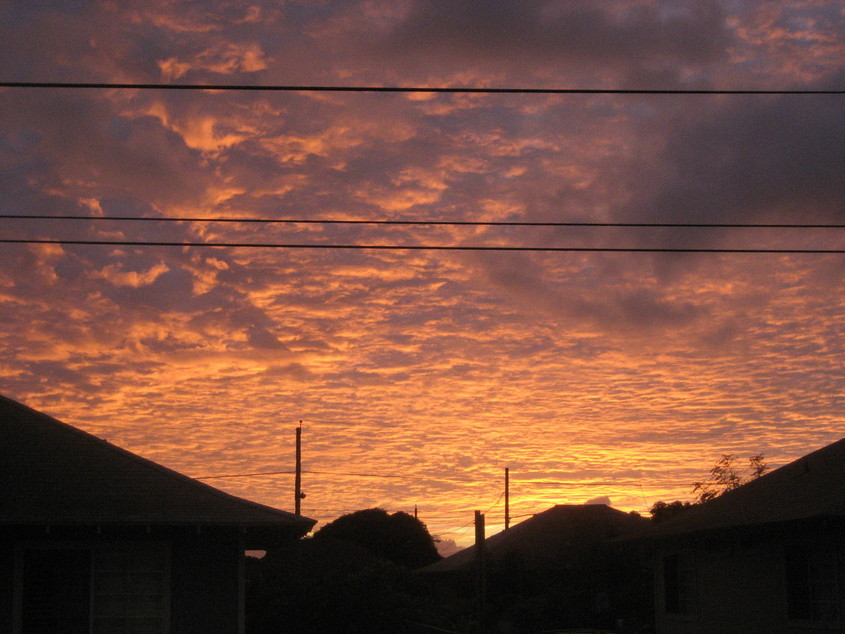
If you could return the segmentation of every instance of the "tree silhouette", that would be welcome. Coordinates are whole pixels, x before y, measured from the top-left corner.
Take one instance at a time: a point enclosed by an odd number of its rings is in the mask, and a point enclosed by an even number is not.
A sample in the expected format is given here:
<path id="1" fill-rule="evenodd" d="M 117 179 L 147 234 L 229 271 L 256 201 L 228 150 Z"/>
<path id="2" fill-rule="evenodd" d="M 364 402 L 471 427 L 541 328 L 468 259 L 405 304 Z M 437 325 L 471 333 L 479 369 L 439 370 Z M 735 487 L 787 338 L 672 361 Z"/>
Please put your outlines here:
<path id="1" fill-rule="evenodd" d="M 750 457 L 747 473 L 740 472 L 736 466 L 736 454 L 723 454 L 711 469 L 707 480 L 693 483 L 693 493 L 697 493 L 696 502 L 704 503 L 763 475 L 768 469 L 764 459 L 764 455 L 760 453 Z"/>
<path id="2" fill-rule="evenodd" d="M 684 502 L 678 500 L 669 503 L 662 501 L 656 502 L 650 509 L 651 518 L 653 522 L 658 523 L 664 521 L 681 513 L 693 506 L 691 502 Z"/>
<path id="3" fill-rule="evenodd" d="M 416 518 L 402 511 L 391 514 L 381 508 L 372 508 L 354 512 L 340 517 L 324 526 L 314 534 L 313 540 L 337 539 L 352 541 L 365 548 L 374 555 L 383 559 L 408 568 L 415 569 L 433 563 L 441 558 L 437 551 L 435 544 L 425 525 Z"/>
<path id="4" fill-rule="evenodd" d="M 653 523 L 662 522 L 683 512 L 697 504 L 705 503 L 720 496 L 726 492 L 737 488 L 763 475 L 769 469 L 765 461 L 764 454 L 760 453 L 749 457 L 747 469 L 743 472 L 737 468 L 735 454 L 723 454 L 710 470 L 707 480 L 692 483 L 692 492 L 697 495 L 694 502 L 682 502 L 678 500 L 670 503 L 658 501 L 650 509 L 651 516 Z"/>
<path id="5" fill-rule="evenodd" d="M 246 630 L 249 634 L 278 634 L 282 632 L 304 632 L 310 634 L 358 634 L 362 632 L 405 632 L 408 622 L 423 622 L 447 625 L 439 620 L 442 612 L 433 602 L 434 593 L 424 577 L 405 567 L 397 565 L 376 556 L 367 549 L 350 540 L 305 538 L 272 550 L 261 560 L 247 559 L 247 589 L 245 598 Z"/>

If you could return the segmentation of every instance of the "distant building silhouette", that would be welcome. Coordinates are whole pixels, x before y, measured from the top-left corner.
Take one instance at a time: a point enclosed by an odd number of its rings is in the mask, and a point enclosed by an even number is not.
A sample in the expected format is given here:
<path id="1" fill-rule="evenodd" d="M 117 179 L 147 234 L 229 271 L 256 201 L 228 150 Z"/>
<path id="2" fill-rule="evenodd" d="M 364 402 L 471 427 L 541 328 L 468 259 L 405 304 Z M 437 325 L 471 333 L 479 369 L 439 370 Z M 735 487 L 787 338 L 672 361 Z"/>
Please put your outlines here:
<path id="1" fill-rule="evenodd" d="M 0 395 L 0 633 L 53 632 L 234 633 L 243 632 L 244 550 L 264 549 L 302 537 L 316 521 L 230 495 L 140 457 Z"/>
<path id="2" fill-rule="evenodd" d="M 643 562 L 639 548 L 626 543 L 616 544 L 617 538 L 646 530 L 649 520 L 600 504 L 584 505 L 557 505 L 485 539 L 488 621 L 505 631 L 552 631 L 556 629 L 589 628 L 613 630 L 619 622 L 646 624 L 652 619 L 652 572 Z M 435 579 L 446 589 L 447 594 L 470 596 L 475 586 L 475 547 L 469 547 L 419 571 Z"/>
<path id="3" fill-rule="evenodd" d="M 647 520 L 601 504 L 578 505 L 574 504 L 563 504 L 552 507 L 487 538 L 485 544 L 488 560 L 492 563 L 507 559 L 512 561 L 518 559 L 525 568 L 531 570 L 553 569 L 578 565 L 585 557 L 589 558 L 597 546 L 619 536 L 641 530 L 648 524 Z M 437 573 L 467 570 L 473 566 L 474 556 L 473 548 L 469 547 L 424 568 L 424 572 Z"/>

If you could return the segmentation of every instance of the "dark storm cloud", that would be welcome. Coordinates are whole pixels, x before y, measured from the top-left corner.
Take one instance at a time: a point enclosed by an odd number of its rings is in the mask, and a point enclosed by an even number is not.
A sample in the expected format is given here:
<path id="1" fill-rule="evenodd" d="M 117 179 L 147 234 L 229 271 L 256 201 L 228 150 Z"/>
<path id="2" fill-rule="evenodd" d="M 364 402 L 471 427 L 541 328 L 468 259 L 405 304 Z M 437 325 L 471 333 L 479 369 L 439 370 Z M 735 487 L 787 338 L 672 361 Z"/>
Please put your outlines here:
<path id="1" fill-rule="evenodd" d="M 769 221 L 792 222 L 797 220 L 834 221 L 844 218 L 841 201 L 845 193 L 845 104 L 840 95 L 737 98 L 726 102 L 670 136 L 665 151 L 659 160 L 664 167 L 655 194 L 644 199 L 633 212 L 636 217 L 652 221 L 739 222 Z M 845 76 L 838 75 L 819 87 L 842 87 Z"/>
<path id="2" fill-rule="evenodd" d="M 651 5 L 634 4 L 629 10 L 608 6 L 603 8 L 593 2 L 540 2 L 524 0 L 456 4 L 447 0 L 425 0 L 414 3 L 411 14 L 396 31 L 396 42 L 400 47 L 415 48 L 444 47 L 496 57 L 517 54 L 558 55 L 605 59 L 663 56 L 696 61 L 711 59 L 720 55 L 726 41 L 723 14 L 718 4 L 713 2 L 693 2 L 689 6 L 667 10 Z"/>
<path id="3" fill-rule="evenodd" d="M 413 3 L 410 13 L 381 45 L 393 54 L 433 58 L 454 57 L 464 63 L 503 64 L 523 63 L 530 60 L 547 69 L 551 62 L 576 61 L 594 67 L 619 66 L 633 68 L 659 63 L 663 64 L 710 63 L 722 57 L 731 38 L 719 2 L 696 2 L 675 6 L 634 3 L 629 7 L 591 2 L 537 2 L 530 0 L 455 3 L 448 0 L 424 0 Z"/>
<path id="4" fill-rule="evenodd" d="M 550 279 L 547 266 L 528 255 L 504 259 L 493 257 L 480 257 L 487 279 L 504 293 L 510 301 L 531 311 L 539 311 L 560 320 L 591 325 L 607 332 L 645 335 L 659 331 L 692 327 L 709 314 L 709 308 L 686 299 L 681 300 L 673 296 L 673 289 L 656 281 L 649 284 L 629 285 L 614 266 L 606 270 L 584 275 L 584 279 L 570 278 L 559 280 Z"/>
<path id="5" fill-rule="evenodd" d="M 96 195 L 103 198 L 122 196 L 138 199 L 137 205 L 182 201 L 194 197 L 203 190 L 210 176 L 209 171 L 200 164 L 198 153 L 186 146 L 182 137 L 163 127 L 158 119 L 150 116 L 125 116 L 117 114 L 114 106 L 105 99 L 78 93 L 57 91 L 49 94 L 9 90 L 5 92 L 0 103 L 0 116 L 9 127 L 16 127 L 30 138 L 38 138 L 37 143 L 27 143 L 34 160 L 11 166 L 21 179 L 43 190 L 56 190 L 62 183 L 64 191 L 71 184 L 67 204 L 76 205 L 79 197 Z"/>
<path id="6" fill-rule="evenodd" d="M 157 312 L 182 311 L 188 309 L 193 293 L 193 276 L 186 270 L 169 270 L 157 277 L 152 283 L 135 287 L 129 286 L 113 286 L 104 288 L 103 295 L 115 303 L 121 310 L 135 313 L 153 310 Z"/>
<path id="7" fill-rule="evenodd" d="M 0 15 L 3 37 L 0 46 L 0 73 L 7 79 L 26 79 L 34 81 L 110 81 L 117 75 L 131 75 L 137 78 L 158 78 L 159 70 L 156 60 L 165 57 L 169 48 L 185 46 L 186 36 L 175 37 L 149 19 L 132 3 L 113 5 L 95 0 L 82 0 L 78 2 L 31 2 L 12 0 L 4 3 Z"/>
<path id="8" fill-rule="evenodd" d="M 202 348 L 202 344 L 187 342 L 176 337 L 171 331 L 162 336 L 156 336 L 140 337 L 139 342 L 154 353 L 169 354 L 190 351 L 195 351 Z"/>

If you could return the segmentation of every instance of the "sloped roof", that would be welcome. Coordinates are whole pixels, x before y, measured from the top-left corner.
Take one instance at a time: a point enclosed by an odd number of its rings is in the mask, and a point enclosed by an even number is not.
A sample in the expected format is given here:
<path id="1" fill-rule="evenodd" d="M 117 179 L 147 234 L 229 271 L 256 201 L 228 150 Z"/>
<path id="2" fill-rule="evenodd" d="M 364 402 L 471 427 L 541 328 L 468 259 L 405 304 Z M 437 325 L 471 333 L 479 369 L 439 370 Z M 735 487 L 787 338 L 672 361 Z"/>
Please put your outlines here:
<path id="1" fill-rule="evenodd" d="M 648 531 L 651 536 L 660 537 L 770 524 L 774 525 L 797 521 L 824 518 L 845 518 L 845 438 L 811 453 L 704 504 L 694 506 L 676 517 L 655 525 Z"/>
<path id="2" fill-rule="evenodd" d="M 103 526 L 112 525 L 179 525 L 259 528 L 266 534 L 304 535 L 314 524 L 314 520 L 233 496 L 146 459 L 0 395 L 0 526 L 21 525 Z"/>
<path id="3" fill-rule="evenodd" d="M 557 505 L 484 540 L 487 559 L 494 562 L 515 554 L 529 570 L 565 565 L 577 559 L 579 555 L 584 554 L 594 545 L 634 531 L 647 524 L 647 520 L 604 505 Z M 428 572 L 450 572 L 468 569 L 474 562 L 474 548 L 467 548 L 421 570 Z"/>

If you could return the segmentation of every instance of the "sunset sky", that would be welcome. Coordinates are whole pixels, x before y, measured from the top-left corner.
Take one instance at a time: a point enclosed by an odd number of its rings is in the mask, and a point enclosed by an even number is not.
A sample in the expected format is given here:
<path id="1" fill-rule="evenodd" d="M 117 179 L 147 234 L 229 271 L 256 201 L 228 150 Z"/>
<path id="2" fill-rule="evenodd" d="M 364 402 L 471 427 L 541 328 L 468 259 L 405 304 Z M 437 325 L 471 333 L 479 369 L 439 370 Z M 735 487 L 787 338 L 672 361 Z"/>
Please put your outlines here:
<path id="1" fill-rule="evenodd" d="M 618 509 L 644 511 L 657 500 L 685 499 L 721 453 L 764 454 L 773 468 L 845 436 L 843 337 L 845 254 L 203 247 L 10 243 L 0 244 L 0 393 L 188 475 L 202 477 L 292 471 L 296 425 L 303 424 L 303 514 L 323 522 L 368 506 L 418 513 L 433 533 L 466 545 L 474 510 L 487 511 L 488 532 L 502 528 L 504 467 L 510 467 L 513 521 L 557 504 L 607 499 Z M 174 222 L 0 218 L 1 239 L 405 246 L 844 250 L 845 228 L 625 227 L 621 223 L 845 225 L 845 94 L 556 94 L 193 90 L 0 87 L 0 215 L 519 223 L 607 223 L 612 226 Z M 0 82 L 45 82 L 283 86 L 758 91 L 845 89 L 845 11 L 841 2 L 816 0 L 695 2 L 544 0 L 113 1 L 7 0 L 0 7 Z M 293 475 L 278 473 L 209 479 L 209 485 L 273 506 L 293 511 Z"/>

